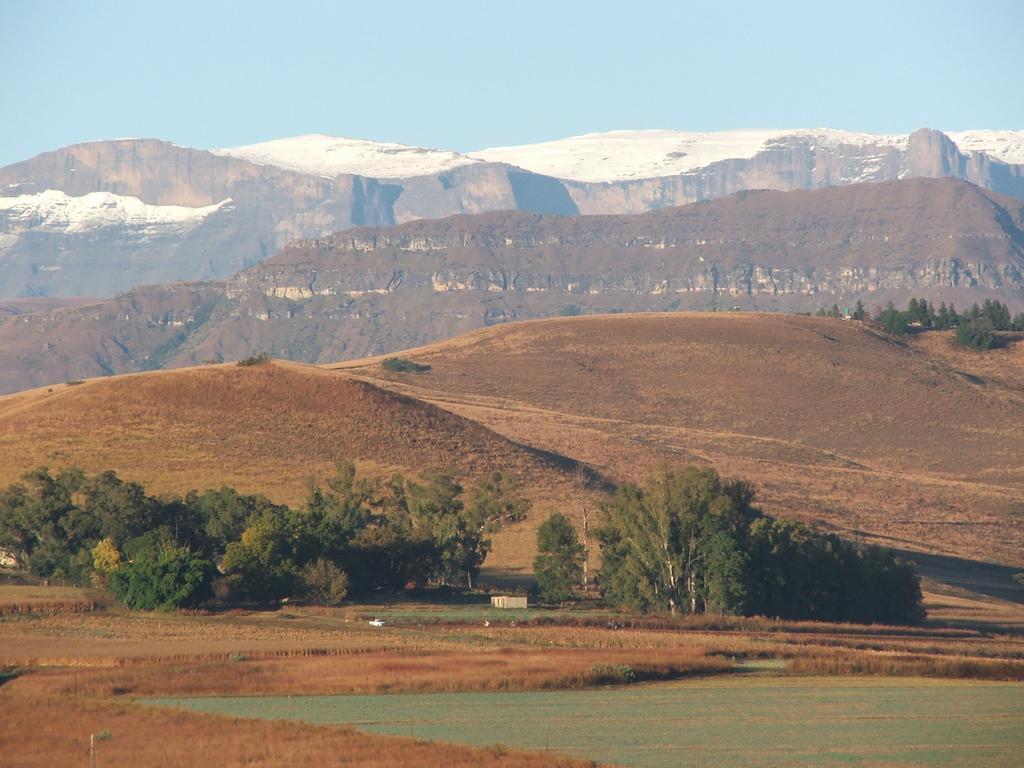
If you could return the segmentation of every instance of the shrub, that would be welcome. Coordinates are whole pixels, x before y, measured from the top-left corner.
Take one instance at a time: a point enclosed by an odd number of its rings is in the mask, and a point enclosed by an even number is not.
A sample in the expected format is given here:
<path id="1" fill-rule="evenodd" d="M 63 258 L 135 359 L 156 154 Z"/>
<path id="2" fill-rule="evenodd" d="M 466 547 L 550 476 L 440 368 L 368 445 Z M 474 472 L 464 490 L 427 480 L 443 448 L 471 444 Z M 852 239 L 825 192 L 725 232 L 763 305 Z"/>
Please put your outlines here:
<path id="1" fill-rule="evenodd" d="M 93 568 L 96 573 L 104 575 L 108 575 L 117 569 L 121 563 L 121 554 L 116 547 L 111 539 L 108 537 L 101 540 L 91 551 L 93 559 Z"/>
<path id="2" fill-rule="evenodd" d="M 957 326 L 955 333 L 955 340 L 958 345 L 979 351 L 985 351 L 991 348 L 993 341 L 992 331 L 993 327 L 991 321 L 984 317 L 977 317 Z"/>
<path id="3" fill-rule="evenodd" d="M 265 352 L 261 352 L 237 362 L 237 365 L 243 367 L 268 364 L 272 359 L 269 353 Z"/>
<path id="4" fill-rule="evenodd" d="M 591 671 L 591 676 L 594 684 L 622 684 L 631 683 L 635 681 L 637 677 L 636 673 L 630 666 L 623 664 L 600 664 L 594 666 Z"/>
<path id="5" fill-rule="evenodd" d="M 382 363 L 382 367 L 387 371 L 401 373 L 421 373 L 431 370 L 431 365 L 417 363 L 411 360 L 399 357 L 386 358 Z"/>
<path id="6" fill-rule="evenodd" d="M 333 562 L 329 560 L 321 558 L 304 566 L 300 574 L 300 581 L 303 597 L 314 604 L 334 606 L 340 605 L 348 594 L 349 580 L 346 572 Z"/>

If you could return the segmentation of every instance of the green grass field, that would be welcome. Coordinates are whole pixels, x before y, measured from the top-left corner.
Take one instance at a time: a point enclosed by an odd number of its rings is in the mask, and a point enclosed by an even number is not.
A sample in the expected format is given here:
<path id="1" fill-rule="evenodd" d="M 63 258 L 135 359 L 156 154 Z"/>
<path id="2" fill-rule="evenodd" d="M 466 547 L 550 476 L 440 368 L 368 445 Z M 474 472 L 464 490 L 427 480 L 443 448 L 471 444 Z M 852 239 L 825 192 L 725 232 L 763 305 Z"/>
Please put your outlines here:
<path id="1" fill-rule="evenodd" d="M 247 717 L 300 719 L 313 723 L 344 723 L 373 732 L 480 745 L 500 744 L 531 749 L 546 749 L 603 763 L 664 768 L 683 766 L 753 767 L 762 766 L 870 766 L 874 768 L 916 766 L 969 766 L 979 768 L 1020 766 L 1024 750 L 1024 686 L 1018 684 L 916 679 L 850 678 L 805 678 L 753 675 L 573 692 L 489 693 L 295 697 L 232 697 L 150 700 L 155 704 Z"/>

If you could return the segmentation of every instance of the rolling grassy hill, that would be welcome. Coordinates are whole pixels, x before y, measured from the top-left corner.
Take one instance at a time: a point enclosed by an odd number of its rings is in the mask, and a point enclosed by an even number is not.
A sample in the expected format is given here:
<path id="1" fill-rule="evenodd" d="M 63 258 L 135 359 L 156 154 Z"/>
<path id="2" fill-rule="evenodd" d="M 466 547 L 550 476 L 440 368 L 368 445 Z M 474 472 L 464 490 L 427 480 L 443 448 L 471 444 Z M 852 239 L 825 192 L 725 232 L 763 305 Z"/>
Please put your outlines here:
<path id="1" fill-rule="evenodd" d="M 108 378 L 33 390 L 0 399 L 0 482 L 7 484 L 32 466 L 79 466 L 92 472 L 109 468 L 160 493 L 231 485 L 242 491 L 264 493 L 279 502 L 298 503 L 304 499 L 308 480 L 329 477 L 337 460 L 354 460 L 369 474 L 398 470 L 412 472 L 454 464 L 473 475 L 496 469 L 516 477 L 525 486 L 539 489 L 533 496 L 540 499 L 572 484 L 572 461 L 515 444 L 476 423 L 432 405 L 310 366 L 276 362 L 246 367 L 216 366 Z"/>
<path id="2" fill-rule="evenodd" d="M 730 313 L 673 313 L 562 318 L 496 326 L 402 354 L 432 367 L 424 373 L 388 373 L 377 357 L 322 367 L 277 362 L 248 368 L 221 365 L 116 377 L 32 390 L 0 398 L 0 482 L 7 483 L 34 465 L 79 465 L 91 470 L 112 468 L 159 491 L 177 492 L 226 484 L 292 503 L 302 500 L 308 478 L 328 476 L 335 461 L 353 459 L 371 473 L 459 464 L 473 474 L 496 468 L 519 477 L 536 504 L 528 522 L 497 534 L 490 568 L 523 573 L 532 562 L 535 527 L 556 507 L 579 519 L 583 503 L 595 510 L 600 492 L 579 488 L 576 460 L 612 482 L 635 479 L 664 464 L 700 463 L 754 481 L 766 512 L 806 520 L 821 528 L 937 558 L 955 558 L 1021 568 L 1024 557 L 1024 342 L 980 355 L 953 348 L 947 335 L 930 334 L 903 342 L 856 323 L 809 317 Z"/>
<path id="3" fill-rule="evenodd" d="M 1024 357 L 1024 343 L 980 355 L 953 349 L 948 336 L 932 334 L 911 342 L 893 340 L 856 323 L 817 318 L 759 314 L 675 313 L 552 319 L 491 328 L 407 353 L 409 358 L 432 365 L 429 374 L 388 374 L 373 360 L 340 364 L 333 369 L 433 402 L 518 441 L 573 456 L 616 480 L 635 479 L 664 462 L 708 464 L 756 482 L 766 510 L 895 547 L 1019 565 L 1024 564 Z"/>

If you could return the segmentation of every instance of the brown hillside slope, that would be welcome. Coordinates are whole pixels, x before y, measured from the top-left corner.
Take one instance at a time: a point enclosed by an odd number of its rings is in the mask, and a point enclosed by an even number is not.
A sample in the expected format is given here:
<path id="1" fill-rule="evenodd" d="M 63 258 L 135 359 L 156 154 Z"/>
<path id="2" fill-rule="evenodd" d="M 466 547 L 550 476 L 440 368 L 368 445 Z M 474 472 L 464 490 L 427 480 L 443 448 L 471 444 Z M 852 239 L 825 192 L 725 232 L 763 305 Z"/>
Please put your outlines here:
<path id="1" fill-rule="evenodd" d="M 116 377 L 29 391 L 0 399 L 0 483 L 7 484 L 33 466 L 80 466 L 92 472 L 110 468 L 161 493 L 231 485 L 243 491 L 264 493 L 278 501 L 293 503 L 303 499 L 308 479 L 325 479 L 339 460 L 354 460 L 370 472 L 398 469 L 411 472 L 454 464 L 475 475 L 496 468 L 539 490 L 533 497 L 539 499 L 566 484 L 573 463 L 519 446 L 480 425 L 425 403 L 307 366 L 277 363 L 247 367 L 222 366 Z"/>
<path id="2" fill-rule="evenodd" d="M 949 339 L 931 336 L 926 344 L 901 343 L 855 323 L 806 317 L 749 314 L 677 313 L 552 319 L 494 327 L 403 354 L 432 366 L 430 373 L 414 376 L 385 373 L 374 360 L 337 365 L 332 368 L 435 402 L 522 442 L 572 455 L 619 479 L 634 478 L 664 461 L 706 463 L 757 482 L 767 509 L 898 547 L 1018 565 L 1024 564 L 1024 383 L 1013 375 L 1024 359 L 1024 343 L 981 356 L 929 349 Z"/>

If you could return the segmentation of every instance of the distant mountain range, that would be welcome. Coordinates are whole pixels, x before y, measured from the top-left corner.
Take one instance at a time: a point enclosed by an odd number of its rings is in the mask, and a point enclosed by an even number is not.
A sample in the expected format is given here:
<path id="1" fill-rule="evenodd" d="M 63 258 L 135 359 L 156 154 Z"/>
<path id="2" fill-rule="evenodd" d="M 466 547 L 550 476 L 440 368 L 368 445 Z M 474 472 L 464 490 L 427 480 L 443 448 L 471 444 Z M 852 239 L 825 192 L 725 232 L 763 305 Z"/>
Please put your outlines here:
<path id="1" fill-rule="evenodd" d="M 560 315 L 690 309 L 811 311 L 834 303 L 851 307 L 859 298 L 871 309 L 891 299 L 902 305 L 912 296 L 955 302 L 960 309 L 974 301 L 997 297 L 1016 311 L 1024 310 L 1024 202 L 956 179 L 911 179 L 796 192 L 742 192 L 723 198 L 636 215 L 562 216 L 506 211 L 415 221 L 388 227 L 351 229 L 336 235 L 296 241 L 266 261 L 224 280 L 141 287 L 95 305 L 0 317 L 0 391 L 101 375 L 242 358 L 259 351 L 302 362 L 328 362 L 396 351 L 500 322 Z"/>
<path id="2" fill-rule="evenodd" d="M 969 131 L 947 134 L 925 129 L 906 135 L 872 135 L 828 129 L 806 130 L 744 130 L 724 132 L 618 131 L 525 146 L 488 149 L 469 154 L 315 135 L 218 150 L 193 149 L 150 139 L 125 139 L 77 144 L 0 169 L 0 300 L 21 297 L 107 297 L 143 284 L 221 278 L 265 260 L 293 240 L 317 238 L 355 226 L 386 226 L 465 213 L 507 210 L 556 215 L 641 213 L 754 189 L 801 190 L 920 177 L 953 177 L 1002 194 L 1024 199 L 1024 131 Z"/>

